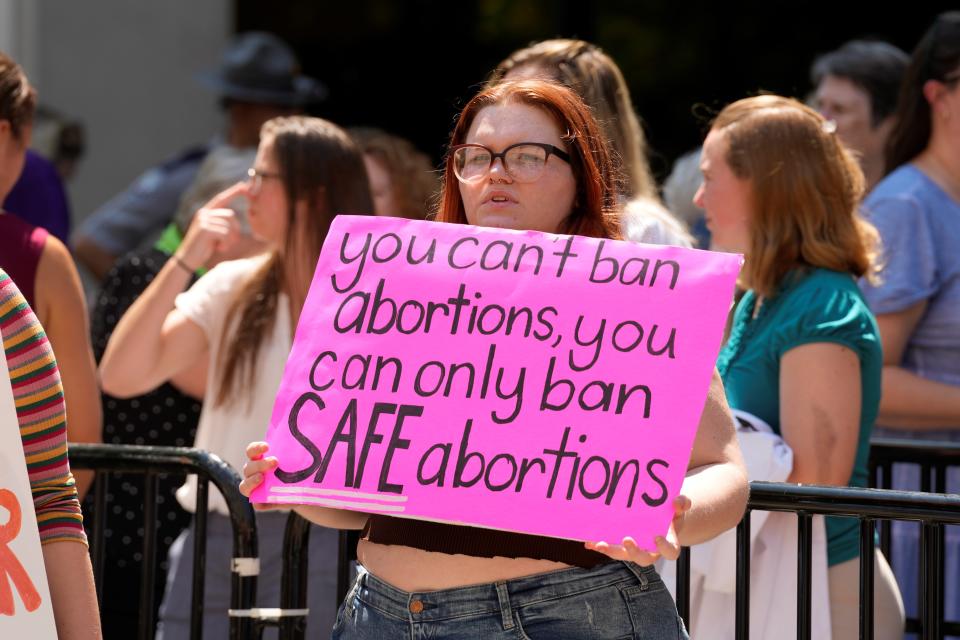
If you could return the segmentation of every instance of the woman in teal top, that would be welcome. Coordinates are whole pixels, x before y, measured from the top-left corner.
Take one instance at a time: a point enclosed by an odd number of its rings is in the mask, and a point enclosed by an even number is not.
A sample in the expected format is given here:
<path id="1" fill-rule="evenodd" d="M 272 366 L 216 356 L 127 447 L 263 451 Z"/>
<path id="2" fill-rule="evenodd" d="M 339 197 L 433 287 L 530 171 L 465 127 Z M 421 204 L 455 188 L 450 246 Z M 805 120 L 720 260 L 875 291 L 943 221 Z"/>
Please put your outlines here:
<path id="1" fill-rule="evenodd" d="M 873 275 L 878 233 L 856 211 L 864 191 L 864 178 L 855 159 L 836 137 L 834 124 L 795 100 L 774 96 L 759 96 L 732 103 L 718 115 L 705 141 L 701 161 L 704 181 L 694 200 L 703 209 L 716 246 L 746 255 L 741 284 L 747 289 L 735 312 L 730 336 L 717 361 L 731 407 L 763 419 L 793 449 L 793 468 L 787 481 L 805 484 L 866 486 L 870 434 L 879 406 L 882 353 L 875 319 L 861 296 L 855 279 Z M 859 560 L 858 524 L 855 519 L 826 518 L 832 634 L 836 640 L 858 636 Z M 876 552 L 875 629 L 877 638 L 902 638 L 903 607 L 897 586 L 884 557 Z"/>
<path id="2" fill-rule="evenodd" d="M 732 407 L 761 418 L 781 436 L 781 359 L 799 346 L 824 343 L 842 346 L 854 353 L 859 361 L 860 415 L 852 472 L 846 484 L 865 488 L 868 483 L 869 440 L 879 403 L 882 356 L 875 320 L 861 296 L 856 283 L 849 274 L 821 268 L 798 269 L 789 273 L 774 295 L 757 308 L 758 296 L 753 290 L 747 292 L 737 307 L 730 336 L 718 360 L 718 369 L 723 379 L 728 399 Z M 856 519 L 827 516 L 828 564 L 832 566 L 859 557 L 859 527 Z M 833 437 L 825 433 L 816 447 L 832 447 Z"/>

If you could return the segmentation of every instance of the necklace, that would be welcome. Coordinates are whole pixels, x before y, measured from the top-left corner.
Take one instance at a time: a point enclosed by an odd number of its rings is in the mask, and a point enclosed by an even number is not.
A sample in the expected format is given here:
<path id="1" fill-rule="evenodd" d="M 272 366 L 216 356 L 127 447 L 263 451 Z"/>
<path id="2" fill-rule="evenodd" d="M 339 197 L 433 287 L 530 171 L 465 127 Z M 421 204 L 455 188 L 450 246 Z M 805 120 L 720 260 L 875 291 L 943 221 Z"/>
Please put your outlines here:
<path id="1" fill-rule="evenodd" d="M 752 340 L 754 335 L 760 329 L 792 288 L 804 279 L 804 270 L 795 269 L 787 274 L 778 285 L 775 294 L 769 298 L 759 295 L 753 290 L 748 290 L 744 295 L 740 304 L 744 306 L 743 310 L 748 319 L 744 322 L 735 323 L 727 342 L 722 350 L 717 362 L 717 367 L 721 377 L 725 375 L 730 366 L 741 356 L 744 349 Z"/>

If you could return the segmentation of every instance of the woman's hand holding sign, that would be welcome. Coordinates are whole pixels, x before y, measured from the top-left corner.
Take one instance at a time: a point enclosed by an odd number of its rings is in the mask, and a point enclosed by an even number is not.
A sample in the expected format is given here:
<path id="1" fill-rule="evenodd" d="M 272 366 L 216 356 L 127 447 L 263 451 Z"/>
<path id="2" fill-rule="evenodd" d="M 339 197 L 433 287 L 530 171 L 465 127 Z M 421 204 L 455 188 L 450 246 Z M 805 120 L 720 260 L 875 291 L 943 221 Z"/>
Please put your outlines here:
<path id="1" fill-rule="evenodd" d="M 658 551 L 652 552 L 641 548 L 632 537 L 624 537 L 621 544 L 610 544 L 604 541 L 584 543 L 586 548 L 606 555 L 613 559 L 633 562 L 641 566 L 648 566 L 653 564 L 662 557 L 668 560 L 675 560 L 679 557 L 681 546 L 678 540 L 677 532 L 684 518 L 685 513 L 689 510 L 692 504 L 690 498 L 680 494 L 674 501 L 675 514 L 666 536 L 656 536 L 655 541 Z"/>
<path id="2" fill-rule="evenodd" d="M 266 442 L 251 442 L 246 449 L 246 454 L 249 461 L 243 465 L 243 479 L 239 486 L 241 493 L 248 498 L 256 488 L 261 485 L 264 479 L 264 474 L 274 469 L 279 465 L 276 456 L 264 457 L 269 448 Z M 282 506 L 256 502 L 252 504 L 256 510 L 269 510 L 281 507 Z"/>
<path id="3" fill-rule="evenodd" d="M 265 442 L 251 442 L 247 447 L 245 452 L 248 459 L 243 468 L 243 479 L 239 486 L 241 493 L 249 498 L 255 489 L 263 483 L 266 474 L 278 469 L 279 461 L 275 456 L 264 457 L 270 446 Z M 365 526 L 368 515 L 364 513 L 309 505 L 297 505 L 292 507 L 299 515 L 317 525 L 340 529 L 361 529 Z M 253 505 L 256 510 L 290 509 L 292 505 L 254 502 Z"/>

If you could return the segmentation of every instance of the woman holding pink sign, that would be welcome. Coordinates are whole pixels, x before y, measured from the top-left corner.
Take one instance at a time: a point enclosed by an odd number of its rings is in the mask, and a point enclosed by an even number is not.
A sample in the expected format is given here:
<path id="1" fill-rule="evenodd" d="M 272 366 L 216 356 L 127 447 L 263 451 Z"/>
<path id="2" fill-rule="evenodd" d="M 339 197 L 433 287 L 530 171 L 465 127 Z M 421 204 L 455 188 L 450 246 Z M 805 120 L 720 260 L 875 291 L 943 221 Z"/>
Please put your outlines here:
<path id="1" fill-rule="evenodd" d="M 269 419 L 296 326 L 327 229 L 336 212 L 373 213 L 373 205 L 361 151 L 341 128 L 318 118 L 288 117 L 269 120 L 261 130 L 261 142 L 247 181 L 223 191 L 198 211 L 177 251 L 118 323 L 100 363 L 103 389 L 114 396 L 126 397 L 145 393 L 209 357 L 205 399 L 197 430 L 195 446 L 210 450 L 238 469 L 243 464 L 245 443 L 260 435 Z M 231 530 L 226 504 L 216 491 L 210 497 L 204 636 L 214 638 L 228 637 Z M 157 638 L 165 640 L 189 637 L 193 526 L 171 546 L 169 575 Z M 328 568 L 311 574 L 309 620 L 312 628 L 333 624 L 337 533 L 323 529 L 310 536 L 310 555 Z M 285 513 L 263 513 L 257 517 L 260 557 L 259 607 L 278 606 Z M 216 253 L 227 251 L 241 240 L 240 223 L 228 204 L 238 194 L 247 198 L 250 229 L 268 244 L 262 255 L 219 263 L 184 292 L 196 270 L 207 265 Z M 196 478 L 191 476 L 176 496 L 186 510 L 195 511 Z"/>
<path id="2" fill-rule="evenodd" d="M 301 514 L 319 524 L 339 528 L 366 528 L 357 552 L 363 570 L 340 609 L 333 638 L 408 637 L 412 632 L 438 638 L 687 638 L 675 605 L 652 565 L 659 556 L 676 558 L 681 544 L 695 544 L 736 525 L 746 504 L 747 483 L 719 378 L 715 374 L 703 412 L 681 497 L 675 503 L 676 515 L 667 535 L 656 538 L 656 553 L 641 549 L 632 538 L 607 542 L 584 543 L 523 534 L 314 507 L 296 507 Z M 527 80 L 488 87 L 467 104 L 452 135 L 438 217 L 443 222 L 618 239 L 616 179 L 610 152 L 588 107 L 570 89 L 540 80 Z M 248 496 L 278 464 L 263 442 L 249 445 L 241 490 Z"/>

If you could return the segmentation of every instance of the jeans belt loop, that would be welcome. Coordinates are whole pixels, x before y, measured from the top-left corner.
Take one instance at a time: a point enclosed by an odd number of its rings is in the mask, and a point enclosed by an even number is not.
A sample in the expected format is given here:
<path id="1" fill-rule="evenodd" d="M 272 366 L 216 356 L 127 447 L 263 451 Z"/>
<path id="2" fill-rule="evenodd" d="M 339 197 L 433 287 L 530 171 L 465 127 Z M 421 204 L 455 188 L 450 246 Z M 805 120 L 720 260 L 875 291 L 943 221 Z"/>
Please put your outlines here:
<path id="1" fill-rule="evenodd" d="M 641 584 L 641 590 L 646 591 L 649 584 L 649 579 L 641 567 L 629 561 L 622 561 L 626 568 L 637 577 Z"/>
<path id="2" fill-rule="evenodd" d="M 505 581 L 500 581 L 496 583 L 496 589 L 499 602 L 504 630 L 509 630 L 513 629 L 515 625 L 507 587 Z"/>

